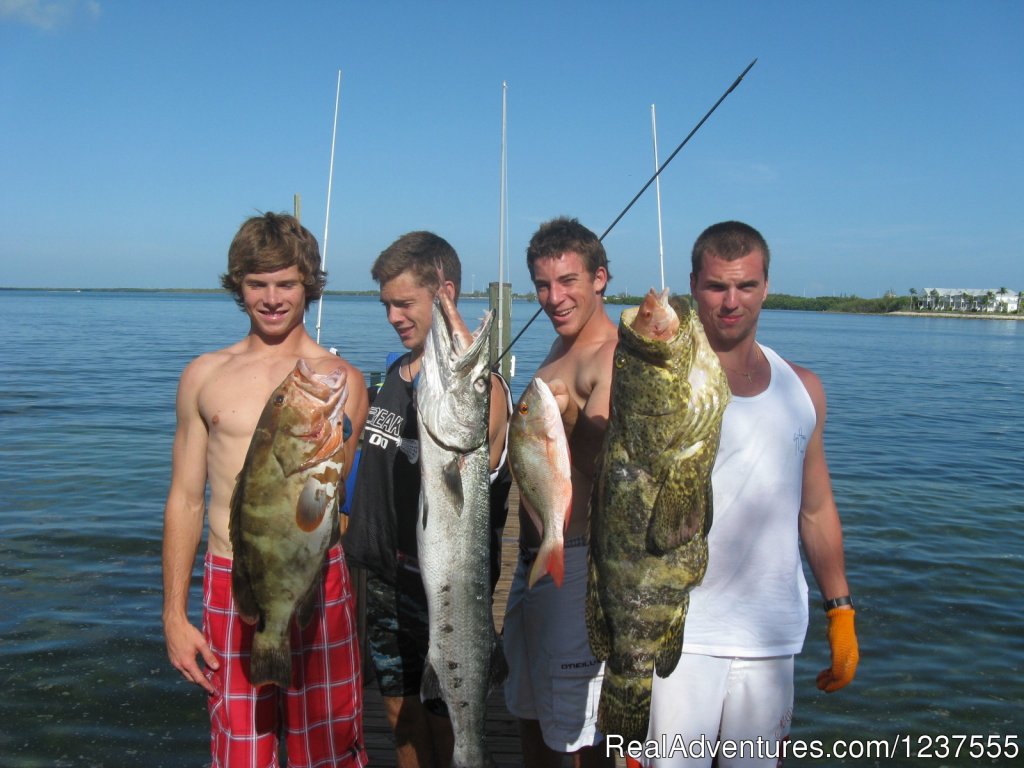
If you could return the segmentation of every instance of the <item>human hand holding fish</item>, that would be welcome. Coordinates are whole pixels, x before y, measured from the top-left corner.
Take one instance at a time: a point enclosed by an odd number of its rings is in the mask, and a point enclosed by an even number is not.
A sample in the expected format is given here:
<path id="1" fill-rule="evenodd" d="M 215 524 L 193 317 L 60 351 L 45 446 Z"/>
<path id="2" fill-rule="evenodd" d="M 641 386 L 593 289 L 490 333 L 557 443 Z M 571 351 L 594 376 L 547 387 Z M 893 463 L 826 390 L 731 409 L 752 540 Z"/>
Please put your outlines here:
<path id="1" fill-rule="evenodd" d="M 832 663 L 830 667 L 821 671 L 817 677 L 816 683 L 819 689 L 829 693 L 834 692 L 844 687 L 853 680 L 859 661 L 859 649 L 854 627 L 855 610 L 851 608 L 833 608 L 827 613 L 828 621 L 827 637 L 830 645 Z"/>

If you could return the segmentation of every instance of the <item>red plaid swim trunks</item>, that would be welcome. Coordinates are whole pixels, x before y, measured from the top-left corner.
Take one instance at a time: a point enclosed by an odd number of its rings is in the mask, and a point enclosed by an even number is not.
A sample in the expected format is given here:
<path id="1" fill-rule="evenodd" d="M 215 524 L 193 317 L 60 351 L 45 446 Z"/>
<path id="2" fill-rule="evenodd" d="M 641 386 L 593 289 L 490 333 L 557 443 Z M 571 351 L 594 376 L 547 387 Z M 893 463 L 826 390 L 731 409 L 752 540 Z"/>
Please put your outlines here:
<path id="1" fill-rule="evenodd" d="M 276 684 L 253 688 L 247 674 L 254 627 L 244 623 L 238 615 L 231 592 L 231 560 L 207 554 L 204 575 L 204 636 L 221 663 L 220 670 L 206 672 L 218 693 L 209 697 L 212 767 L 276 768 L 279 764 L 279 730 L 284 732 L 288 765 L 297 768 L 323 768 L 338 766 L 365 766 L 367 761 L 362 734 L 362 685 L 349 574 L 340 545 L 329 550 L 313 619 L 304 631 L 293 620 L 291 629 L 292 685 L 283 692 Z"/>

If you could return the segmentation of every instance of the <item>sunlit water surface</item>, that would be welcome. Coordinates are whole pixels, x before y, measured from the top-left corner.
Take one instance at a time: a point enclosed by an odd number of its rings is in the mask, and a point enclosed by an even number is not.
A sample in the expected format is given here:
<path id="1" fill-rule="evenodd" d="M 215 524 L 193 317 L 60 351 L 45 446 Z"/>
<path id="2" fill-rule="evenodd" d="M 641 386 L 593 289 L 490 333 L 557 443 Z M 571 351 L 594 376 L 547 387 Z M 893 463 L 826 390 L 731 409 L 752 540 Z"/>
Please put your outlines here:
<path id="1" fill-rule="evenodd" d="M 167 662 L 161 632 L 160 548 L 162 508 L 167 491 L 175 389 L 182 367 L 200 352 L 228 345 L 247 332 L 245 317 L 227 297 L 206 294 L 19 292 L 0 293 L 10 319 L 0 350 L 0 652 L 0 764 L 14 768 L 74 766 L 199 766 L 209 763 L 204 695 L 182 681 Z M 793 739 L 860 740 L 964 734 L 1022 735 L 1024 576 L 1024 463 L 1021 458 L 1024 355 L 1024 322 L 765 312 L 759 337 L 786 357 L 818 372 L 830 397 L 826 439 L 835 492 L 844 521 L 848 577 L 856 598 L 861 663 L 855 683 L 833 696 L 817 692 L 813 678 L 829 659 L 816 589 L 812 588 L 812 620 L 804 652 L 798 659 Z M 376 298 L 327 297 L 322 337 L 365 372 L 378 371 L 398 343 Z M 554 338 L 543 317 L 516 343 L 518 396 Z M 968 757 L 966 746 L 959 758 L 790 760 L 786 765 L 1009 765 L 1017 761 Z M 512 316 L 513 334 L 524 326 L 536 307 L 516 301 Z M 484 303 L 465 301 L 462 309 L 471 321 L 483 314 Z M 191 606 L 198 622 L 200 595 L 194 591 Z"/>

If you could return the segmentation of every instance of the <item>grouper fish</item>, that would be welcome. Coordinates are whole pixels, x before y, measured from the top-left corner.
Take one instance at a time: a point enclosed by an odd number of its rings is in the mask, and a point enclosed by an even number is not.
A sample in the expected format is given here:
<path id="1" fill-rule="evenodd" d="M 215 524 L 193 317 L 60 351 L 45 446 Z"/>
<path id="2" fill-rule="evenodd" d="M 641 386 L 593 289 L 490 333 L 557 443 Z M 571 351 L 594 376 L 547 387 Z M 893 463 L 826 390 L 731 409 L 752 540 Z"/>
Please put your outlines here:
<path id="1" fill-rule="evenodd" d="M 457 768 L 476 768 L 493 765 L 485 743 L 486 700 L 491 686 L 503 682 L 508 670 L 492 618 L 490 579 L 489 446 L 488 435 L 490 380 L 488 339 L 493 313 L 488 312 L 474 338 L 448 298 L 439 293 L 425 347 L 415 392 L 420 437 L 421 491 L 417 531 L 418 559 L 427 599 L 429 618 L 429 649 L 421 686 L 423 700 L 443 698 L 447 705 L 454 733 L 453 765 Z"/>
<path id="2" fill-rule="evenodd" d="M 545 573 L 549 573 L 560 588 L 564 578 L 564 544 L 563 535 L 569 524 L 572 505 L 571 469 L 568 442 L 558 405 L 547 384 L 542 379 L 536 378 L 528 385 L 510 419 L 508 461 L 519 490 L 522 503 L 541 536 L 541 543 L 527 582 L 531 588 Z"/>
<path id="3" fill-rule="evenodd" d="M 728 381 L 695 313 L 679 299 L 678 312 L 668 303 L 668 289 L 659 294 L 652 290 L 638 308 L 625 309 L 620 318 L 618 345 L 614 357 L 609 425 L 598 466 L 591 518 L 590 564 L 586 609 L 589 640 L 595 656 L 606 661 L 598 717 L 600 730 L 631 740 L 644 740 L 647 734 L 653 670 L 663 677 L 672 672 L 680 657 L 690 590 L 703 580 L 708 558 L 707 537 L 712 521 L 711 471 L 718 448 L 722 419 L 729 396 Z"/>
<path id="4" fill-rule="evenodd" d="M 290 624 L 294 615 L 301 628 L 310 624 L 326 552 L 337 526 L 338 507 L 344 495 L 344 408 L 348 394 L 345 370 L 319 375 L 302 359 L 269 398 L 256 427 L 231 500 L 229 531 L 233 549 L 232 590 L 241 619 L 256 626 L 252 646 L 249 675 L 253 686 L 274 683 L 285 689 L 291 682 Z"/>

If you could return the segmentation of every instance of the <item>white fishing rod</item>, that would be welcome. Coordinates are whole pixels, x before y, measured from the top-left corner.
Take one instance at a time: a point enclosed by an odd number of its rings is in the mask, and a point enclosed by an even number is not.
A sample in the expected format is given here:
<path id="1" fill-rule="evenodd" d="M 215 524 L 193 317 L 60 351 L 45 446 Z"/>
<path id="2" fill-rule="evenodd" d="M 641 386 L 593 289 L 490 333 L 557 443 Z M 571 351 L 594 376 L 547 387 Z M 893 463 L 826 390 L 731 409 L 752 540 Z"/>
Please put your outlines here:
<path id="1" fill-rule="evenodd" d="M 651 113 L 654 159 L 656 190 L 658 230 L 659 252 L 660 276 L 661 281 L 660 286 L 661 290 L 665 290 L 664 253 L 662 231 L 662 212 L 660 188 L 660 174 L 657 173 L 659 166 L 656 121 L 656 112 L 655 105 L 651 104 Z"/>
<path id="2" fill-rule="evenodd" d="M 321 264 L 321 268 L 326 271 L 328 248 L 329 223 L 331 206 L 331 200 L 337 124 L 340 98 L 340 89 L 342 72 L 339 68 L 337 75 L 336 96 L 333 122 L 326 206 L 326 212 L 323 241 Z M 323 299 L 321 294 L 317 307 L 316 332 L 316 341 L 319 345 L 320 340 Z"/>
<path id="3" fill-rule="evenodd" d="M 499 224 L 499 252 L 497 318 L 497 342 L 496 346 L 499 350 L 504 342 L 504 303 L 505 261 L 507 234 L 506 226 L 507 204 L 507 81 L 502 81 L 502 88 L 501 153 L 500 163 Z"/>

